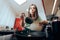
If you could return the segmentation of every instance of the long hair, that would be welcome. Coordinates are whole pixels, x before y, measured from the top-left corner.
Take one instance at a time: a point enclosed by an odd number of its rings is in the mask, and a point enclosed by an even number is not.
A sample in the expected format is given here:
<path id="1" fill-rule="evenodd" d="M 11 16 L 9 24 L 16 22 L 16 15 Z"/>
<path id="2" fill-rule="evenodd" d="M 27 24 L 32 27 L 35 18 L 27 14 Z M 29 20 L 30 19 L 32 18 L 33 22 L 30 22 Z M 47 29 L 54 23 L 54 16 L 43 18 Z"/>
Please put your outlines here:
<path id="1" fill-rule="evenodd" d="M 25 14 L 26 13 L 21 13 L 21 16 L 20 16 L 22 20 L 22 27 L 24 27 L 24 22 L 25 18 L 24 20 Z"/>
<path id="2" fill-rule="evenodd" d="M 36 11 L 35 12 L 33 16 L 36 17 L 35 20 L 39 19 L 38 18 L 38 13 L 37 6 L 34 4 L 29 5 L 31 6 L 35 6 Z M 30 8 L 29 6 L 28 13 L 28 17 L 32 18 L 30 17 L 32 17 L 30 13 Z"/>

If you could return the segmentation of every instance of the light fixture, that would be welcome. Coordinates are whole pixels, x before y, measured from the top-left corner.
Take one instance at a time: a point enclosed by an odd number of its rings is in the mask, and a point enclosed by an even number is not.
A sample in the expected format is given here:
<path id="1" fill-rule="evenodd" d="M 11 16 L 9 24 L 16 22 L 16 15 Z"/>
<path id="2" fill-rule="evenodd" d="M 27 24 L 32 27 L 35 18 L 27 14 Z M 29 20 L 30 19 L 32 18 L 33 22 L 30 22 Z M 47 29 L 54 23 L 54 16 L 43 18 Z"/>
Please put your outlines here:
<path id="1" fill-rule="evenodd" d="M 53 14 L 57 1 L 58 0 L 55 0 L 54 3 L 52 11 L 51 15 L 52 14 Z"/>
<path id="2" fill-rule="evenodd" d="M 14 0 L 16 3 L 20 5 L 24 3 L 25 2 L 27 1 L 25 0 Z"/>

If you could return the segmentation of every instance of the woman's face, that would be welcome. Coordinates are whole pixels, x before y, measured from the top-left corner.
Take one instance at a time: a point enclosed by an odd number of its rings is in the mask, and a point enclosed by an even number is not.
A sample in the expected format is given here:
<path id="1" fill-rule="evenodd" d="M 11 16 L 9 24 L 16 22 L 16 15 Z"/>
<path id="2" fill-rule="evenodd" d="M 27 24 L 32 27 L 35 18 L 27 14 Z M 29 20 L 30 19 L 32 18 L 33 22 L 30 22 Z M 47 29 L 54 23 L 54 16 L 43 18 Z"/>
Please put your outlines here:
<path id="1" fill-rule="evenodd" d="M 30 6 L 30 14 L 34 14 L 36 11 L 36 7 L 34 6 Z"/>
<path id="2" fill-rule="evenodd" d="M 20 15 L 25 16 L 24 12 L 23 14 Z"/>

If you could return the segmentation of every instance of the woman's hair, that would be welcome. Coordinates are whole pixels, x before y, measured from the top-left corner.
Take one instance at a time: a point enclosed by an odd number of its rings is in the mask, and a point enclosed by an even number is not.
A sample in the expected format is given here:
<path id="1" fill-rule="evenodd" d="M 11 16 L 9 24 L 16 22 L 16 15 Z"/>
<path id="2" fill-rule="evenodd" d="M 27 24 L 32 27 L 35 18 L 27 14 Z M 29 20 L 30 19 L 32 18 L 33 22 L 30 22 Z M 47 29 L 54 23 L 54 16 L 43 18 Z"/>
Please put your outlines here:
<path id="1" fill-rule="evenodd" d="M 33 16 L 37 18 L 35 18 L 36 21 L 38 17 L 38 13 L 37 6 L 35 4 L 31 4 L 30 6 L 34 6 L 36 10 L 37 11 L 35 11 Z M 30 13 L 30 8 L 29 6 L 28 12 L 28 16 L 31 18 L 32 17 Z"/>
<path id="2" fill-rule="evenodd" d="M 24 27 L 24 21 L 25 13 L 21 13 L 21 16 L 20 16 L 22 20 L 22 27 Z"/>
<path id="3" fill-rule="evenodd" d="M 21 13 L 21 16 L 19 17 L 24 18 L 25 17 L 25 13 Z"/>

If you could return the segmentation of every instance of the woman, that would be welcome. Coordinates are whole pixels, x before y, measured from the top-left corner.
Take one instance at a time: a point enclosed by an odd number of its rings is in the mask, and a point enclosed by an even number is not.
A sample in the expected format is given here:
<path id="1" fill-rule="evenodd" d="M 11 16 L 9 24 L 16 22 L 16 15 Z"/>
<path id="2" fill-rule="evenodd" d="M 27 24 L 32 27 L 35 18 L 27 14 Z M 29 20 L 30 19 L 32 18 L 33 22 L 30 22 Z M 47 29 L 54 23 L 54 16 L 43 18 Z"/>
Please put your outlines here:
<path id="1" fill-rule="evenodd" d="M 16 30 L 20 31 L 24 30 L 24 18 L 25 14 L 23 13 L 22 12 L 20 18 L 16 18 L 14 26 L 14 30 Z"/>
<path id="2" fill-rule="evenodd" d="M 41 21 L 43 20 L 39 17 L 37 8 L 35 4 L 31 4 L 28 11 L 28 17 L 32 19 L 33 21 L 33 23 L 28 27 L 26 27 L 32 30 L 41 31 L 43 27 L 43 25 L 42 24 L 46 21 Z"/>

